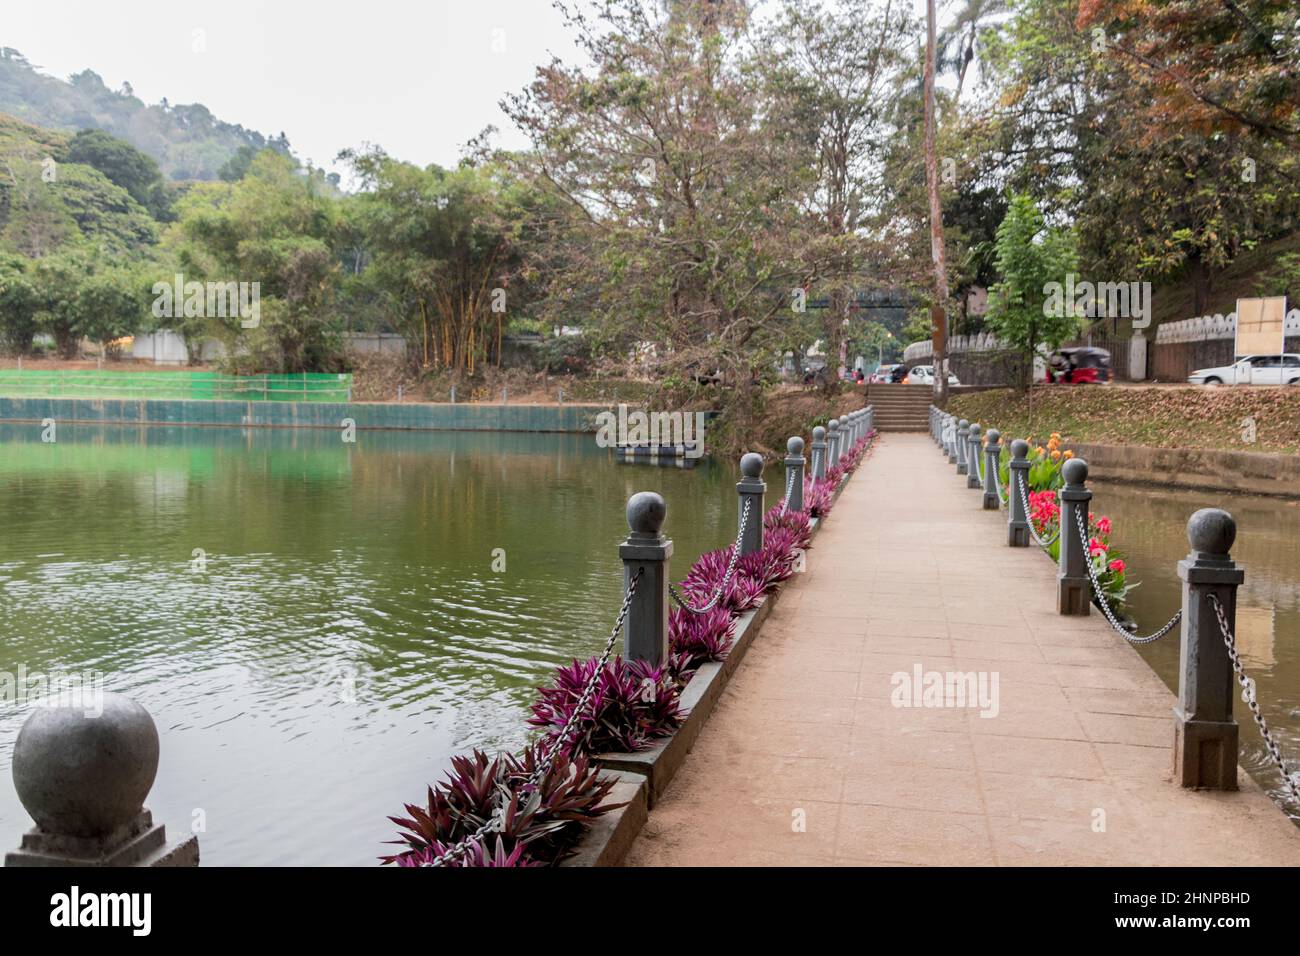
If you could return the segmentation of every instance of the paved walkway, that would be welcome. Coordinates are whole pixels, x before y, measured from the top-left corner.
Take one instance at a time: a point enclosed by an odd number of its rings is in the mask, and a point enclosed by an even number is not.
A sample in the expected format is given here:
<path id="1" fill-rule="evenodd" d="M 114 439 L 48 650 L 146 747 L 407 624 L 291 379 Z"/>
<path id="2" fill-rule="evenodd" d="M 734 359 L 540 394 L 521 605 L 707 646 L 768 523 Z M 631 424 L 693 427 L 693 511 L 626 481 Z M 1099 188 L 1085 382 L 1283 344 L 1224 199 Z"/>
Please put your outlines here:
<path id="1" fill-rule="evenodd" d="M 979 508 L 979 492 L 967 489 L 926 435 L 886 434 L 841 496 L 808 556 L 807 571 L 793 582 L 747 654 L 671 788 L 653 811 L 627 862 L 634 865 L 895 864 L 999 865 L 1242 864 L 1300 866 L 1300 832 L 1243 772 L 1238 793 L 1185 792 L 1170 781 L 1174 698 L 1146 663 L 1095 614 L 1085 620 L 1055 615 L 1055 567 L 1039 550 L 1006 547 L 1005 516 Z M 892 674 L 925 670 L 998 672 L 998 716 L 983 719 L 975 709 L 892 707 Z M 1245 722 L 1242 739 L 1258 732 Z"/>

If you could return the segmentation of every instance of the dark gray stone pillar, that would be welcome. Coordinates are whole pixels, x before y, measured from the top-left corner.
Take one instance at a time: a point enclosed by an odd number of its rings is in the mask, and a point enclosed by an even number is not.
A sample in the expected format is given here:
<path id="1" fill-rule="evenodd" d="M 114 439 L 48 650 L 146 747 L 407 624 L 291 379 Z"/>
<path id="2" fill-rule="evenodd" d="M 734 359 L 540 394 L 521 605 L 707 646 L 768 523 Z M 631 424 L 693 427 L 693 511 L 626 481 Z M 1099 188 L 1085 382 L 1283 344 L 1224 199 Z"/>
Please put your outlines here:
<path id="1" fill-rule="evenodd" d="M 1236 635 L 1236 595 L 1245 573 L 1228 555 L 1236 534 L 1235 521 L 1228 512 L 1213 508 L 1199 510 L 1191 516 L 1186 529 L 1192 551 L 1177 566 L 1183 585 L 1179 672 L 1179 702 L 1174 710 L 1175 722 L 1174 768 L 1176 777 L 1183 788 L 1237 789 L 1239 728 L 1233 717 L 1234 673 L 1218 619 L 1210 600 L 1213 595 L 1222 606 L 1230 631 Z"/>
<path id="2" fill-rule="evenodd" d="M 970 424 L 968 435 L 967 460 L 968 465 L 967 488 L 978 489 L 982 486 L 979 476 L 979 463 L 982 452 L 981 433 L 981 427 L 978 423 Z"/>
<path id="3" fill-rule="evenodd" d="M 667 659 L 668 651 L 668 606 L 669 560 L 673 552 L 673 542 L 660 534 L 666 514 L 666 504 L 659 494 L 652 492 L 638 492 L 627 501 L 626 513 L 630 534 L 619 548 L 619 556 L 623 561 L 625 590 L 635 573 L 641 572 L 624 624 L 624 659 L 641 660 L 657 666 Z"/>
<path id="4" fill-rule="evenodd" d="M 1001 499 L 998 492 L 997 477 L 1000 461 L 1001 448 L 1000 439 L 1000 432 L 996 429 L 990 429 L 987 434 L 987 443 L 985 447 L 985 470 L 983 488 L 983 509 L 988 510 L 999 510 L 1001 506 Z"/>
<path id="5" fill-rule="evenodd" d="M 1085 528 L 1092 493 L 1085 487 L 1088 471 L 1087 463 L 1079 457 L 1065 461 L 1062 471 L 1065 484 L 1060 493 L 1060 526 L 1058 576 L 1058 614 L 1086 616 L 1090 613 L 1090 583 L 1085 562 L 1090 560 L 1087 550 L 1088 542 L 1081 539 L 1076 516 L 1082 513 Z"/>
<path id="6" fill-rule="evenodd" d="M 738 528 L 740 521 L 745 520 L 740 552 L 741 557 L 761 550 L 763 545 L 763 523 L 765 483 L 761 477 L 763 465 L 762 457 L 755 453 L 749 453 L 741 457 L 740 466 L 742 477 L 736 486 L 738 497 Z M 744 518 L 747 502 L 749 506 L 747 521 Z"/>
<path id="7" fill-rule="evenodd" d="M 167 867 L 198 866 L 199 860 L 198 839 L 192 834 L 178 841 L 168 841 L 164 825 L 154 823 L 150 811 L 143 806 L 155 779 L 159 758 L 159 740 L 155 724 L 145 708 L 122 695 L 87 689 L 86 698 L 72 704 L 37 707 L 25 722 L 15 742 L 11 767 L 18 798 L 37 825 L 23 836 L 20 848 L 7 854 L 4 865 L 18 867 Z"/>
<path id="8" fill-rule="evenodd" d="M 804 511 L 803 497 L 804 475 L 806 462 L 803 452 L 805 447 L 804 440 L 798 436 L 792 436 L 787 443 L 787 456 L 784 461 L 786 469 L 787 485 L 790 490 L 786 505 L 787 511 Z"/>
<path id="9" fill-rule="evenodd" d="M 838 464 L 839 460 L 840 434 L 840 424 L 838 418 L 832 418 L 828 424 L 827 438 L 828 448 L 827 456 L 828 458 L 828 468 L 831 468 Z"/>
<path id="10" fill-rule="evenodd" d="M 1029 444 L 1021 438 L 1011 441 L 1010 448 L 1008 502 L 1008 544 L 1012 547 L 1027 547 L 1030 541 L 1028 516 L 1023 503 L 1028 499 L 1028 473 L 1032 463 L 1028 460 Z"/>
<path id="11" fill-rule="evenodd" d="M 966 453 L 968 448 L 970 422 L 962 418 L 958 423 L 955 456 L 957 475 L 967 475 Z"/>
<path id="12" fill-rule="evenodd" d="M 821 426 L 816 426 L 813 430 L 813 439 L 811 447 L 812 453 L 812 476 L 814 480 L 824 480 L 826 471 L 828 454 L 827 429 Z"/>

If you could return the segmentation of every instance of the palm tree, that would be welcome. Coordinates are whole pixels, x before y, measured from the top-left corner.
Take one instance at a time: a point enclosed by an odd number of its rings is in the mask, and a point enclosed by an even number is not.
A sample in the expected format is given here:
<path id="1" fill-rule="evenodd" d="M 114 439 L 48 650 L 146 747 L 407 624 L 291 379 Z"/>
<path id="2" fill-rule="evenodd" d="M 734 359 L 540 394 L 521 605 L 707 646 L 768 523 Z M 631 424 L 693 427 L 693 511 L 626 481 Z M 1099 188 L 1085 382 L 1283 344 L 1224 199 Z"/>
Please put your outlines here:
<path id="1" fill-rule="evenodd" d="M 957 73 L 958 81 L 954 102 L 959 102 L 969 67 L 975 56 L 977 46 L 997 25 L 991 22 L 1008 11 L 1008 0 L 965 0 L 963 5 L 952 20 L 939 36 L 936 54 L 938 68 L 944 72 L 953 71 Z"/>

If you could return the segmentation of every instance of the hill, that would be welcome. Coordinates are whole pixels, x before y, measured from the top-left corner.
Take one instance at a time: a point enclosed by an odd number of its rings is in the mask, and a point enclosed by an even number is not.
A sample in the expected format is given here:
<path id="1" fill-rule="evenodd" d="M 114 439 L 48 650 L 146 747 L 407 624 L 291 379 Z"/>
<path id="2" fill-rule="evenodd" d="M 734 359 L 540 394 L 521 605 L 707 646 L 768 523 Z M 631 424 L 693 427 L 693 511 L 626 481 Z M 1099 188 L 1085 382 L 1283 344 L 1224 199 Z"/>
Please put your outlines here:
<path id="1" fill-rule="evenodd" d="M 116 91 L 107 87 L 99 75 L 87 69 L 65 81 L 43 74 L 16 49 L 0 47 L 0 111 L 35 125 L 69 132 L 85 129 L 101 129 L 129 143 L 156 161 L 165 177 L 172 180 L 217 180 L 224 165 L 244 149 L 252 151 L 270 148 L 290 155 L 289 143 L 283 132 L 273 138 L 218 119 L 202 104 L 173 105 L 165 101 L 149 106 L 133 94 L 128 83 Z"/>

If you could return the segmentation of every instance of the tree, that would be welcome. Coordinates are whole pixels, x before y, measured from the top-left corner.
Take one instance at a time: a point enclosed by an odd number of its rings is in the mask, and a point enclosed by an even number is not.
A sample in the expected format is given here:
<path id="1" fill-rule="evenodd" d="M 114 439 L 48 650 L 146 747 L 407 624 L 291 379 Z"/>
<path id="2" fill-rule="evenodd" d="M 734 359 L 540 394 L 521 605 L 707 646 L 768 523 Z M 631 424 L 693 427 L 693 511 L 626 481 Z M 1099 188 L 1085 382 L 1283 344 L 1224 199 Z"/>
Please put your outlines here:
<path id="1" fill-rule="evenodd" d="M 338 253 L 341 214 L 337 201 L 320 193 L 316 181 L 298 174 L 294 161 L 268 149 L 255 156 L 246 175 L 236 183 L 207 183 L 196 185 L 179 204 L 179 237 L 176 253 L 187 280 L 257 284 L 260 312 L 257 328 L 244 327 L 247 316 L 205 316 L 211 328 L 228 339 L 232 360 L 248 371 L 296 372 L 329 369 L 337 358 L 340 322 L 332 306 L 341 275 Z M 160 275 L 155 280 L 171 281 L 171 275 Z"/>
<path id="2" fill-rule="evenodd" d="M 927 0 L 927 32 L 925 78 L 925 162 L 930 224 L 931 254 L 934 267 L 934 303 L 932 314 L 936 328 L 935 368 L 934 387 L 936 403 L 941 406 L 946 405 L 947 393 L 946 355 L 947 331 L 946 307 L 948 294 L 941 202 L 939 196 L 938 162 L 935 143 L 936 137 L 935 94 L 934 90 L 936 67 L 936 19 L 935 0 Z"/>
<path id="3" fill-rule="evenodd" d="M 36 314 L 40 306 L 39 295 L 29 279 L 27 260 L 17 256 L 0 256 L 0 344 L 5 350 L 20 356 L 30 352 L 34 336 L 38 328 Z"/>
<path id="4" fill-rule="evenodd" d="M 103 352 L 115 358 L 118 352 L 110 343 L 135 333 L 141 326 L 145 318 L 145 298 L 139 277 L 127 269 L 115 268 L 86 277 L 77 290 L 75 305 L 78 314 L 77 329 L 80 334 L 100 344 Z"/>
<path id="5" fill-rule="evenodd" d="M 1021 388 L 1029 384 L 1039 347 L 1055 348 L 1079 331 L 1079 320 L 1075 314 L 1074 305 L 1059 298 L 1060 286 L 1075 267 L 1073 240 L 1067 231 L 1047 227 L 1042 213 L 1029 195 L 1018 194 L 1011 196 L 1006 216 L 996 232 L 996 267 L 1003 278 L 990 289 L 986 326 L 1023 358 Z M 1058 301 L 1052 302 L 1052 286 L 1055 282 Z"/>
<path id="6" fill-rule="evenodd" d="M 156 219 L 165 220 L 170 212 L 168 195 L 157 162 L 130 144 L 101 130 L 83 129 L 76 134 L 67 145 L 66 162 L 85 164 L 100 171 L 112 182 L 124 189 L 135 201 L 148 210 Z"/>

